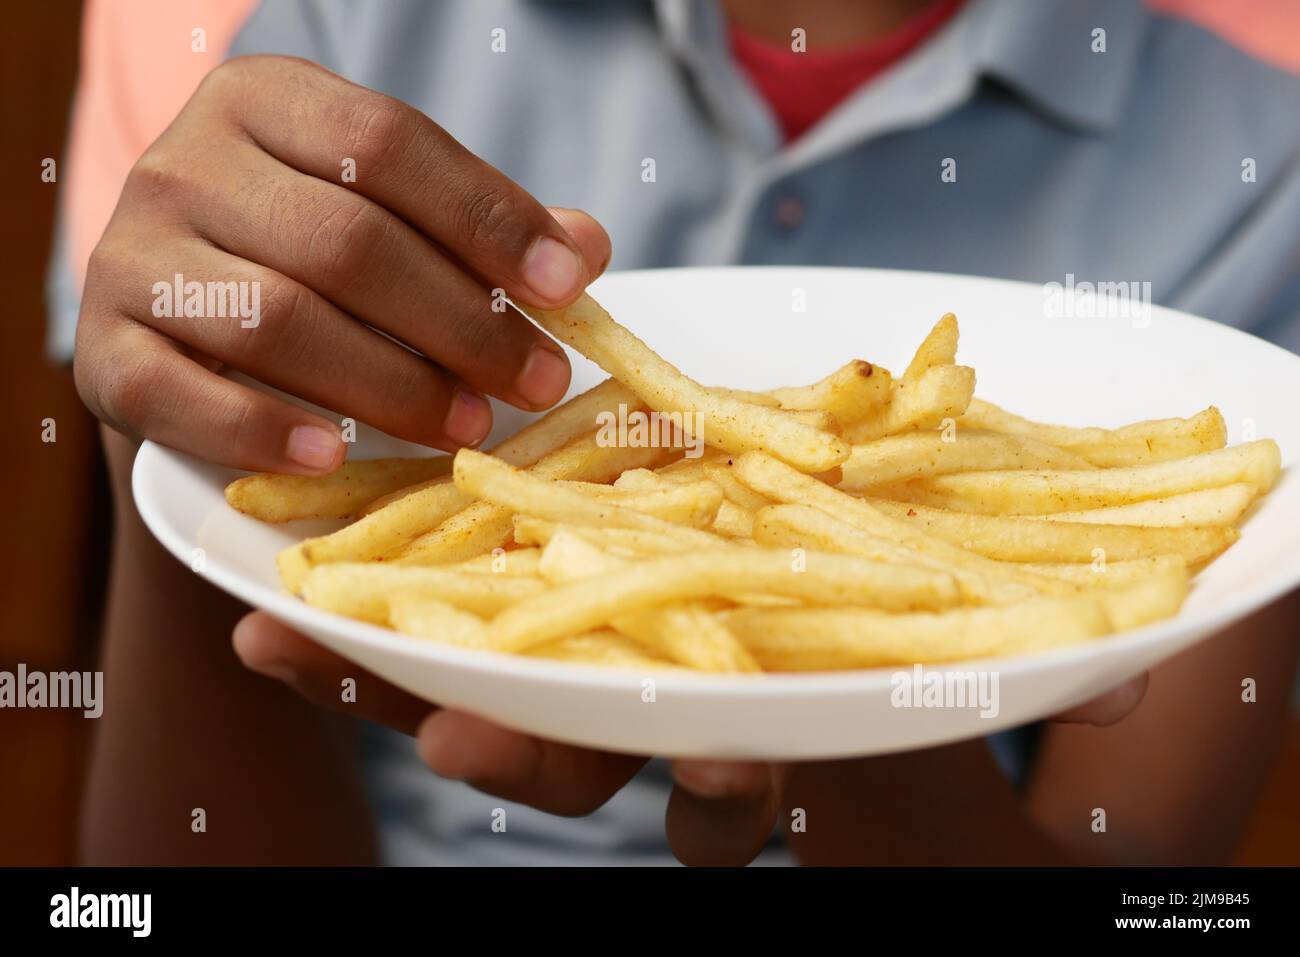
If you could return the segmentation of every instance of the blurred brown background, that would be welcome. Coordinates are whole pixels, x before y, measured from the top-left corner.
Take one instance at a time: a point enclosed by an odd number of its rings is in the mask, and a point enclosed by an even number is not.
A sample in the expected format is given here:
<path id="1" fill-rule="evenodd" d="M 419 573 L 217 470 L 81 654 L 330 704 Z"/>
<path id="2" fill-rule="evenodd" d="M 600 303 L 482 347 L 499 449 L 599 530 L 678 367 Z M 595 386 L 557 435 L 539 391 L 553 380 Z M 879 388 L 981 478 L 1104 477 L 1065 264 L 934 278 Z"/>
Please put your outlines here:
<path id="1" fill-rule="evenodd" d="M 0 219 L 0 292 L 6 329 L 0 363 L 6 443 L 4 468 L 0 470 L 0 502 L 4 502 L 3 549 L 0 558 L 0 669 L 12 672 L 21 661 L 33 669 L 60 670 L 92 668 L 104 562 L 106 502 L 94 423 L 77 398 L 69 369 L 52 367 L 44 357 L 44 269 L 50 246 L 57 185 L 41 182 L 41 160 L 50 156 L 62 163 L 69 106 L 75 79 L 80 3 L 71 0 L 5 5 L 5 29 L 0 32 L 0 129 L 4 130 L 4 215 Z M 72 863 L 79 774 L 93 722 L 70 710 L 0 710 L 0 864 Z M 57 442 L 43 443 L 41 422 L 54 418 Z"/>
<path id="2" fill-rule="evenodd" d="M 44 356 L 44 272 L 51 241 L 57 186 L 40 181 L 42 159 L 52 156 L 62 163 L 70 102 L 75 79 L 80 5 L 76 0 L 45 0 L 6 5 L 6 29 L 0 33 L 0 127 L 4 132 L 5 209 L 0 221 L 0 286 L 7 328 L 0 360 L 3 415 L 8 446 L 0 476 L 4 547 L 0 551 L 0 670 L 13 671 L 19 662 L 46 671 L 93 668 L 108 534 L 107 497 L 94 424 L 77 399 L 69 369 L 49 365 Z M 76 711 L 5 709 L 0 718 L 0 864 L 74 864 L 76 813 L 82 765 L 95 724 Z M 1300 860 L 1300 721 L 1293 719 L 1284 748 L 1239 859 L 1244 864 L 1294 864 Z M 43 419 L 57 422 L 57 442 L 41 442 Z"/>

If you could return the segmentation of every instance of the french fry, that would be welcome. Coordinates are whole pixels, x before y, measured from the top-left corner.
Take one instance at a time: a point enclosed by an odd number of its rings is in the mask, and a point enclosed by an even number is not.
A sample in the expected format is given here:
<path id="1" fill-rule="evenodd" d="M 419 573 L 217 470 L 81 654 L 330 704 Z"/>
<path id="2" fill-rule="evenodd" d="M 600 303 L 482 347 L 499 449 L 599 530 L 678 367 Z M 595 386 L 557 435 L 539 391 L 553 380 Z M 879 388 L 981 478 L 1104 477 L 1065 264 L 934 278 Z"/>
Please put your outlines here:
<path id="1" fill-rule="evenodd" d="M 518 471 L 490 456 L 463 448 L 455 457 L 454 478 L 458 488 L 491 504 L 508 516 L 521 513 L 567 522 L 643 529 L 649 531 L 676 529 L 678 534 L 694 531 L 649 514 L 563 488 L 529 473 Z M 712 486 L 714 493 L 701 505 L 700 514 L 711 520 L 721 500 L 721 492 Z M 705 548 L 712 543 L 712 536 L 700 530 L 696 539 Z M 648 495 L 661 495 L 667 492 L 655 492 Z"/>
<path id="2" fill-rule="evenodd" d="M 1162 498 L 1150 499 L 1126 505 L 1034 516 L 1037 520 L 1161 527 L 1235 525 L 1259 494 L 1255 488 L 1245 482 L 1182 493 Z"/>
<path id="3" fill-rule="evenodd" d="M 972 400 L 959 422 L 959 428 L 981 429 L 1024 436 L 1074 452 L 1103 468 L 1124 467 L 1171 460 L 1223 448 L 1226 443 L 1226 426 L 1219 409 L 1211 407 L 1188 419 L 1176 418 L 1138 422 L 1118 429 L 1078 428 L 1040 423 L 1020 417 L 993 404 L 976 398 Z"/>
<path id="4" fill-rule="evenodd" d="M 871 505 L 886 514 L 920 528 L 931 535 L 993 559 L 1009 562 L 1091 562 L 1101 555 L 1106 561 L 1135 559 L 1156 554 L 1179 554 L 1189 565 L 1208 561 L 1232 544 L 1239 535 L 1231 526 L 1183 527 L 1155 527 L 1063 522 L 1046 522 L 1030 517 L 975 514 L 867 498 Z"/>
<path id="5" fill-rule="evenodd" d="M 848 424 L 864 417 L 889 400 L 891 389 L 891 377 L 888 371 L 863 360 L 853 360 L 820 381 L 807 386 L 774 389 L 769 394 L 785 410 L 818 410 L 827 412 L 842 424 Z"/>
<path id="6" fill-rule="evenodd" d="M 854 445 L 849 458 L 841 467 L 843 477 L 838 486 L 850 491 L 924 477 L 976 470 L 1007 469 L 1095 469 L 1093 465 L 1076 454 L 1023 437 L 976 430 L 956 430 L 951 440 L 939 432 L 913 432 L 886 436 L 864 444 Z"/>
<path id="7" fill-rule="evenodd" d="M 1178 570 L 1186 570 L 1187 564 L 1180 555 L 1160 555 L 1151 557 L 1120 561 L 1097 561 L 1086 563 L 1026 563 L 1020 567 L 1035 574 L 1070 582 L 1086 588 L 1116 588 L 1132 585 L 1158 574 Z"/>
<path id="8" fill-rule="evenodd" d="M 750 654 L 702 603 L 691 603 L 644 609 L 616 617 L 612 622 L 615 629 L 633 639 L 651 654 L 696 670 L 714 672 L 754 672 L 759 668 Z M 612 555 L 568 532 L 560 532 L 546 547 L 541 567 L 542 575 L 555 582 L 570 582 L 625 569 L 629 562 Z"/>
<path id="9" fill-rule="evenodd" d="M 951 313 L 934 325 L 900 378 L 858 359 L 810 385 L 762 392 L 704 387 L 683 375 L 585 297 L 564 311 L 527 311 L 543 328 L 582 351 L 616 376 L 554 410 L 487 454 L 462 449 L 445 475 L 447 460 L 358 462 L 323 480 L 253 475 L 228 487 L 228 500 L 265 520 L 362 514 L 351 526 L 288 548 L 278 558 L 283 583 L 317 608 L 458 647 L 647 672 L 676 668 L 724 674 L 894 666 L 1039 652 L 1176 616 L 1188 592 L 1190 573 L 1236 541 L 1238 524 L 1280 473 L 1280 451 L 1269 439 L 1228 448 L 1222 415 L 1212 407 L 1188 419 L 1153 420 L 1113 429 L 1059 427 L 1021 418 L 973 397 L 975 371 L 955 364 L 959 330 Z M 654 442 L 605 442 L 600 417 L 636 409 L 705 423 L 689 453 Z"/>
<path id="10" fill-rule="evenodd" d="M 660 555 L 679 554 L 699 548 L 703 543 L 695 537 L 696 529 L 683 530 L 673 527 L 652 531 L 594 525 L 571 525 L 530 516 L 515 514 L 514 519 L 514 539 L 522 545 L 546 546 L 557 531 L 564 530 L 604 549 L 628 555 Z M 725 547 L 733 543 L 723 536 L 705 532 L 709 536 L 708 547 L 717 548 Z M 679 535 L 677 531 L 688 533 Z"/>
<path id="11" fill-rule="evenodd" d="M 487 625 L 482 618 L 452 605 L 413 591 L 397 591 L 390 595 L 388 601 L 388 620 L 393 629 L 410 636 L 443 642 L 467 648 L 483 649 Z"/>
<path id="12" fill-rule="evenodd" d="M 435 528 L 418 536 L 391 557 L 404 564 L 433 565 L 464 560 L 507 543 L 513 527 L 513 514 L 510 509 L 484 501 L 475 501 L 471 493 L 454 485 L 463 501 L 473 503 L 448 516 Z M 538 480 L 571 479 L 592 482 L 608 481 L 628 468 L 638 468 L 658 462 L 665 454 L 664 449 L 603 446 L 592 436 L 584 436 L 547 455 L 528 470 L 528 474 Z M 503 468 L 514 470 L 494 457 L 473 453 L 501 464 Z M 571 491 L 576 498 L 588 501 L 587 497 Z"/>
<path id="13" fill-rule="evenodd" d="M 866 602 L 888 610 L 950 607 L 960 599 L 956 585 L 950 575 L 926 569 L 883 564 L 841 555 L 807 552 L 803 572 L 787 551 L 725 549 L 647 560 L 610 574 L 564 584 L 501 612 L 489 626 L 488 645 L 498 651 L 517 651 L 563 635 L 603 626 L 617 617 L 657 605 L 755 589 L 815 602 L 836 604 Z"/>
<path id="14" fill-rule="evenodd" d="M 1275 442 L 1267 439 L 1168 461 L 1130 467 L 1098 469 L 1093 471 L 1007 470 L 971 472 L 910 481 L 892 487 L 895 492 L 914 502 L 984 514 L 1043 514 L 1122 505 L 1236 483 L 1250 484 L 1259 494 L 1272 487 L 1280 471 L 1280 452 Z"/>
<path id="15" fill-rule="evenodd" d="M 984 561 L 977 572 L 965 564 L 957 564 L 877 535 L 835 518 L 819 509 L 802 505 L 774 505 L 757 512 L 753 528 L 754 539 L 761 545 L 809 548 L 851 555 L 878 561 L 915 565 L 946 572 L 953 576 L 966 602 L 979 605 L 1008 604 L 1023 601 L 1042 593 L 1068 595 L 1078 590 L 1075 586 L 1035 575 L 1018 567 L 1003 567 L 1001 562 Z"/>
<path id="16" fill-rule="evenodd" d="M 711 530 L 721 535 L 742 540 L 751 538 L 755 513 L 735 504 L 731 501 L 724 498 L 721 502 L 715 517 L 710 526 Z"/>
<path id="17" fill-rule="evenodd" d="M 631 410 L 642 410 L 644 406 L 637 397 L 614 379 L 609 379 L 554 408 L 493 448 L 490 453 L 517 467 L 532 465 L 544 456 L 592 430 L 602 413 L 614 414 L 621 403 Z M 366 515 L 410 494 L 450 480 L 450 455 L 444 475 L 401 488 L 370 503 L 360 514 Z"/>
<path id="18" fill-rule="evenodd" d="M 1090 640 L 1107 633 L 1109 621 L 1101 603 L 1090 595 L 1069 598 L 1036 598 L 1012 605 L 954 610 L 935 613 L 890 614 L 862 608 L 739 609 L 723 613 L 722 620 L 766 671 L 813 671 L 923 664 L 1037 652 Z"/>
<path id="19" fill-rule="evenodd" d="M 371 514 L 329 535 L 308 539 L 282 551 L 277 557 L 277 564 L 282 582 L 289 591 L 296 593 L 312 567 L 339 562 L 361 562 L 381 560 L 392 556 L 423 529 L 431 528 L 470 505 L 473 501 L 453 485 L 444 483 L 431 486 L 401 498 L 382 510 Z"/>
<path id="20" fill-rule="evenodd" d="M 540 595 L 546 588 L 540 579 L 448 570 L 443 568 L 405 568 L 383 563 L 334 563 L 312 569 L 303 583 L 302 598 L 308 605 L 360 620 L 380 624 L 388 623 L 390 595 L 400 592 L 410 592 L 443 602 L 479 615 L 490 616 L 511 604 Z"/>
<path id="21" fill-rule="evenodd" d="M 724 462 L 707 462 L 703 469 L 705 476 L 719 486 L 727 500 L 751 512 L 755 512 L 768 505 L 772 504 L 771 500 L 750 488 L 734 476 L 732 470 L 733 466 Z"/>
<path id="22" fill-rule="evenodd" d="M 609 668 L 642 671 L 672 670 L 678 667 L 668 661 L 646 653 L 644 649 L 628 638 L 610 629 L 603 629 L 583 634 L 569 636 L 528 649 L 523 654 L 530 657 Z"/>
<path id="23" fill-rule="evenodd" d="M 259 473 L 235 480 L 225 488 L 226 502 L 240 512 L 267 523 L 279 523 L 302 519 L 346 518 L 358 512 L 371 502 L 400 488 L 451 474 L 451 456 L 438 456 L 423 458 L 388 458 L 345 462 L 339 469 L 329 475 L 313 477 L 268 473 Z"/>
<path id="24" fill-rule="evenodd" d="M 642 411 L 644 406 L 635 394 L 614 379 L 607 380 L 555 407 L 491 449 L 489 453 L 516 467 L 531 466 L 548 454 L 595 430 L 601 414 L 616 414 L 620 405 L 626 406 L 629 411 Z M 434 484 L 438 479 L 399 489 L 366 507 L 365 514 L 377 510 L 406 495 Z M 449 481 L 451 456 L 447 456 L 444 475 Z"/>
<path id="25" fill-rule="evenodd" d="M 734 472 L 742 482 L 773 499 L 790 504 L 808 504 L 843 522 L 921 554 L 998 582 L 1026 584 L 1041 594 L 1069 594 L 1073 589 L 1065 583 L 1050 579 L 1041 579 L 1019 571 L 1005 563 L 997 562 L 939 539 L 883 513 L 864 502 L 796 471 L 761 452 L 752 452 L 735 460 Z"/>
<path id="26" fill-rule="evenodd" d="M 819 472 L 835 467 L 847 457 L 848 445 L 837 436 L 808 425 L 778 410 L 759 406 L 714 393 L 688 377 L 650 349 L 632 333 L 615 321 L 586 293 L 566 309 L 551 311 L 529 308 L 523 310 L 547 332 L 578 350 L 636 393 L 651 408 L 703 416 L 704 440 L 733 454 L 764 447 L 778 457 L 807 472 Z"/>
<path id="27" fill-rule="evenodd" d="M 943 366 L 955 365 L 959 336 L 958 324 L 954 314 L 948 312 L 938 320 L 917 349 L 903 376 L 904 382 L 915 382 L 925 375 L 929 370 Z"/>
<path id="28" fill-rule="evenodd" d="M 498 574 L 529 577 L 537 575 L 541 553 L 541 549 L 536 547 L 521 547 L 507 550 L 503 548 L 468 559 L 462 562 L 446 566 L 450 570 L 486 574 Z"/>
<path id="29" fill-rule="evenodd" d="M 895 382 L 890 401 L 844 429 L 843 437 L 854 445 L 864 443 L 896 433 L 937 428 L 950 419 L 954 421 L 965 412 L 975 389 L 975 371 L 968 366 L 940 365 L 928 369 L 912 381 L 904 380 Z"/>
<path id="30" fill-rule="evenodd" d="M 1126 587 L 1102 590 L 1096 593 L 1101 600 L 1109 621 L 1111 632 L 1128 631 L 1177 614 L 1188 592 L 1189 582 L 1186 568 L 1171 567 Z"/>

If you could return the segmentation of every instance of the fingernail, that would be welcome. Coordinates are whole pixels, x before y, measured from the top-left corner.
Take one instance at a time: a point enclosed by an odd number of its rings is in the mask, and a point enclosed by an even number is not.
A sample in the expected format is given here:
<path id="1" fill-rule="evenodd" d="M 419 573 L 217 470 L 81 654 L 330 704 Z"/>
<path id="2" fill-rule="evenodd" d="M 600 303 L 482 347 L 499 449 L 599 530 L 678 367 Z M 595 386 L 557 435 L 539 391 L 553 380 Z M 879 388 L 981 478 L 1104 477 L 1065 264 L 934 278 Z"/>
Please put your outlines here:
<path id="1" fill-rule="evenodd" d="M 489 403 L 483 397 L 458 385 L 455 392 L 444 422 L 444 434 L 459 446 L 472 447 L 477 445 L 485 439 L 491 427 L 492 419 Z"/>
<path id="2" fill-rule="evenodd" d="M 673 777 L 679 785 L 699 797 L 716 799 L 733 796 L 742 789 L 745 782 L 737 780 L 737 773 L 729 766 L 707 763 L 679 762 L 673 769 Z"/>
<path id="3" fill-rule="evenodd" d="M 563 300 L 577 292 L 584 275 L 584 268 L 576 253 L 559 241 L 550 237 L 543 236 L 536 240 L 525 255 L 521 268 L 523 278 L 533 292 L 546 302 Z"/>
<path id="4" fill-rule="evenodd" d="M 539 408 L 549 407 L 561 399 L 567 390 L 570 378 L 569 364 L 564 357 L 543 346 L 535 346 L 531 351 L 516 381 L 516 390 L 527 402 Z"/>
<path id="5" fill-rule="evenodd" d="M 287 450 L 288 457 L 299 465 L 314 470 L 323 470 L 331 468 L 337 460 L 341 442 L 340 436 L 332 431 L 315 426 L 301 425 L 293 428 L 289 435 Z"/>

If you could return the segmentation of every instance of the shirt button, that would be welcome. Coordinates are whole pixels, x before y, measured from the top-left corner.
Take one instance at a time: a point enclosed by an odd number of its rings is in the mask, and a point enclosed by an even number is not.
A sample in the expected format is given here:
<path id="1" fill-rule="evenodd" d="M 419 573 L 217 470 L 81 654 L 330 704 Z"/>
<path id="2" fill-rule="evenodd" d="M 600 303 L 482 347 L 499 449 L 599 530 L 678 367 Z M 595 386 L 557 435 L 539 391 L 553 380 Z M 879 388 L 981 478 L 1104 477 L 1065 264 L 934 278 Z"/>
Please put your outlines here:
<path id="1" fill-rule="evenodd" d="M 803 224 L 806 217 L 806 203 L 800 198 L 793 196 L 786 196 L 778 199 L 773 210 L 773 218 L 776 225 L 782 229 L 789 231 L 797 229 Z"/>

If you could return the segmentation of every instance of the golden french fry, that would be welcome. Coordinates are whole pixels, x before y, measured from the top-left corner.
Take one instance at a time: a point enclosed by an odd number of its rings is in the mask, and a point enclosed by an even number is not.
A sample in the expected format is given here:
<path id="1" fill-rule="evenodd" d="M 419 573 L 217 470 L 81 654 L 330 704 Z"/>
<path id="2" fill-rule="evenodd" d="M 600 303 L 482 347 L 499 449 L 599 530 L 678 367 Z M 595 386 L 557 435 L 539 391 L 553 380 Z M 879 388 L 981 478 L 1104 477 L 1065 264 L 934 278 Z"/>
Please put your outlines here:
<path id="1" fill-rule="evenodd" d="M 535 517 L 516 514 L 514 518 L 514 539 L 522 545 L 546 546 L 557 532 L 562 529 L 604 549 L 628 555 L 657 555 L 678 554 L 700 548 L 702 543 L 695 538 L 696 529 L 681 529 L 673 525 L 657 531 L 579 524 L 569 525 Z M 719 548 L 734 544 L 722 535 L 713 535 L 708 547 Z"/>
<path id="2" fill-rule="evenodd" d="M 715 615 L 695 602 L 639 611 L 614 620 L 616 628 L 653 653 L 668 660 L 699 671 L 722 673 L 753 673 L 761 670 L 752 655 L 721 622 Z"/>
<path id="3" fill-rule="evenodd" d="M 447 566 L 448 570 L 461 571 L 483 574 L 498 574 L 529 577 L 537 575 L 542 549 L 535 547 L 523 547 L 511 549 L 502 548 Z"/>
<path id="4" fill-rule="evenodd" d="M 737 539 L 748 539 L 752 537 L 753 522 L 755 516 L 753 512 L 725 499 L 721 502 L 714 519 L 710 526 L 711 530 L 721 535 Z"/>
<path id="5" fill-rule="evenodd" d="M 1226 426 L 1219 409 L 1211 407 L 1188 419 L 1176 418 L 1138 422 L 1118 429 L 1078 428 L 1038 423 L 1013 414 L 993 404 L 976 398 L 972 400 L 959 422 L 959 428 L 974 428 L 1019 435 L 1075 452 L 1101 468 L 1123 467 L 1170 460 L 1223 448 L 1226 443 Z"/>
<path id="6" fill-rule="evenodd" d="M 1237 530 L 1229 526 L 1183 527 L 1154 527 L 1043 521 L 1033 517 L 976 514 L 876 499 L 863 499 L 882 512 L 921 529 L 928 534 L 991 558 L 1008 562 L 1084 562 L 1134 559 L 1157 554 L 1179 554 L 1190 564 L 1202 563 L 1216 556 L 1238 538 Z"/>
<path id="7" fill-rule="evenodd" d="M 471 504 L 448 516 L 432 530 L 421 534 L 399 551 L 389 554 L 402 564 L 433 565 L 464 560 L 507 543 L 513 527 L 513 513 L 510 509 L 484 501 L 474 501 L 474 495 L 457 487 L 462 500 Z M 582 437 L 547 455 L 528 470 L 528 474 L 538 480 L 570 479 L 597 483 L 609 481 L 628 468 L 637 468 L 658 462 L 665 454 L 665 450 L 655 448 L 603 446 L 592 435 Z M 573 496 L 589 502 L 589 497 L 570 491 Z M 502 468 L 514 470 L 503 462 Z"/>
<path id="8" fill-rule="evenodd" d="M 1096 592 L 1108 617 L 1111 631 L 1122 632 L 1173 616 L 1177 614 L 1189 590 L 1189 577 L 1185 567 L 1170 567 L 1126 587 L 1101 590 Z"/>
<path id="9" fill-rule="evenodd" d="M 901 432 L 939 428 L 949 419 L 954 421 L 965 412 L 975 389 L 975 371 L 968 366 L 939 365 L 928 369 L 913 380 L 895 381 L 889 402 L 844 429 L 843 437 L 853 444 L 860 444 Z"/>
<path id="10" fill-rule="evenodd" d="M 799 473 L 759 451 L 736 458 L 733 472 L 742 482 L 773 499 L 790 504 L 808 504 L 845 523 L 957 568 L 962 568 L 995 582 L 1029 585 L 1041 594 L 1069 594 L 1073 589 L 1068 584 L 1050 579 L 1042 579 L 1017 571 L 1006 563 L 997 562 L 930 535 L 876 509 L 865 502 Z"/>
<path id="11" fill-rule="evenodd" d="M 749 404 L 772 408 L 780 408 L 780 401 L 769 393 L 750 390 L 737 389 L 725 387 L 709 386 L 708 391 Z"/>
<path id="12" fill-rule="evenodd" d="M 530 657 L 611 668 L 641 671 L 674 670 L 678 667 L 670 662 L 646 653 L 644 649 L 632 640 L 609 629 L 603 629 L 583 634 L 569 636 L 528 649 L 523 654 Z"/>
<path id="13" fill-rule="evenodd" d="M 388 621 L 394 629 L 410 636 L 443 642 L 466 648 L 483 649 L 486 625 L 483 619 L 446 602 L 435 599 L 415 591 L 396 591 L 388 597 Z"/>
<path id="14" fill-rule="evenodd" d="M 771 500 L 750 488 L 736 478 L 732 471 L 732 465 L 725 462 L 707 462 L 703 469 L 705 476 L 721 488 L 726 499 L 750 512 L 754 512 L 770 504 Z"/>
<path id="15" fill-rule="evenodd" d="M 237 479 L 226 486 L 226 501 L 231 507 L 258 520 L 273 523 L 303 519 L 346 519 L 377 499 L 413 482 L 432 481 L 451 474 L 451 455 L 438 455 L 427 458 L 372 459 L 344 463 L 336 471 L 324 476 L 277 475 L 271 472 L 263 472 Z"/>
<path id="16" fill-rule="evenodd" d="M 679 668 L 728 674 L 904 665 L 1040 651 L 1175 616 L 1188 592 L 1189 572 L 1235 541 L 1237 523 L 1280 472 L 1280 452 L 1269 440 L 1228 448 L 1219 410 L 1109 429 L 1046 426 L 973 399 L 974 370 L 956 364 L 956 318 L 946 314 L 924 339 L 901 378 L 856 359 L 809 386 L 758 392 L 703 387 L 681 374 L 586 297 L 565 310 L 529 313 L 545 328 L 616 375 L 563 405 L 486 454 L 464 450 L 454 460 L 451 479 L 435 474 L 446 465 L 351 463 L 348 471 L 317 481 L 258 475 L 230 485 L 229 500 L 265 518 L 344 514 L 371 500 L 354 525 L 285 550 L 279 557 L 282 580 L 313 606 L 459 647 L 645 671 Z M 603 418 L 649 408 L 668 423 L 711 433 L 686 451 L 665 442 L 605 441 Z"/>
<path id="17" fill-rule="evenodd" d="M 288 591 L 297 592 L 304 578 L 313 567 L 338 562 L 360 562 L 380 560 L 392 556 L 412 539 L 465 508 L 472 500 L 452 484 L 437 484 L 403 497 L 384 509 L 370 514 L 331 534 L 305 540 L 282 551 L 277 557 L 277 564 L 282 582 Z"/>
<path id="18" fill-rule="evenodd" d="M 1166 527 L 1236 525 L 1259 493 L 1255 487 L 1244 482 L 1141 501 L 1126 505 L 1034 516 L 1036 520 Z"/>
<path id="19" fill-rule="evenodd" d="M 959 593 L 951 575 L 920 568 L 884 564 L 847 556 L 813 552 L 793 557 L 789 552 L 730 548 L 647 560 L 610 574 L 564 584 L 500 613 L 489 626 L 489 645 L 499 651 L 516 651 L 563 635 L 602 626 L 620 616 L 658 605 L 748 590 L 759 590 L 820 603 L 866 603 L 890 610 L 949 607 L 958 601 Z"/>
<path id="20" fill-rule="evenodd" d="M 311 518 L 346 518 L 357 513 L 371 502 L 396 490 L 415 483 L 450 475 L 451 456 L 437 456 L 422 458 L 388 458 L 345 462 L 339 469 L 329 475 L 313 477 L 268 473 L 249 475 L 231 482 L 225 489 L 226 502 L 240 512 L 268 523 L 278 523 Z"/>
<path id="21" fill-rule="evenodd" d="M 616 630 L 630 637 L 652 654 L 696 670 L 716 672 L 754 672 L 759 668 L 751 656 L 706 607 L 693 602 L 645 609 L 613 618 L 612 623 Z M 612 555 L 568 532 L 559 532 L 547 545 L 540 568 L 544 577 L 556 582 L 571 582 L 627 568 L 628 561 Z"/>
<path id="22" fill-rule="evenodd" d="M 1090 640 L 1107 633 L 1109 622 L 1102 604 L 1090 594 L 1067 598 L 1034 598 L 1012 605 L 952 610 L 934 613 L 891 614 L 862 608 L 740 609 L 722 613 L 722 620 L 767 671 L 811 671 L 910 665 L 1030 653 Z"/>
<path id="23" fill-rule="evenodd" d="M 1275 441 L 1266 439 L 1177 459 L 1137 466 L 1080 471 L 1027 470 L 970 472 L 909 481 L 891 488 L 911 501 L 983 514 L 1041 514 L 1116 506 L 1236 483 L 1247 483 L 1261 493 L 1271 488 L 1280 471 L 1280 453 Z"/>
<path id="24" fill-rule="evenodd" d="M 1131 585 L 1158 574 L 1175 570 L 1186 570 L 1187 564 L 1180 555 L 1159 555 L 1154 557 L 1117 561 L 1097 561 L 1086 563 L 1026 563 L 1020 567 L 1034 574 L 1069 582 L 1087 588 L 1116 588 Z"/>
<path id="25" fill-rule="evenodd" d="M 449 604 L 476 614 L 489 616 L 512 604 L 541 594 L 546 588 L 541 579 L 448 570 L 443 568 L 407 568 L 384 563 L 335 563 L 312 568 L 303 583 L 301 596 L 307 604 L 348 617 L 379 624 L 387 624 L 390 595 L 400 592 L 410 592 Z"/>
<path id="26" fill-rule="evenodd" d="M 800 505 L 775 505 L 760 510 L 755 517 L 752 536 L 760 545 L 811 548 L 899 564 L 920 566 L 950 573 L 956 581 L 965 601 L 979 605 L 1006 604 L 1022 601 L 1040 594 L 1068 595 L 1078 590 L 1074 586 L 1040 577 L 1017 566 L 984 560 L 977 571 L 964 564 L 958 564 L 869 532 L 833 517 L 817 508 Z"/>
<path id="27" fill-rule="evenodd" d="M 938 320 L 917 349 L 903 376 L 904 382 L 915 382 L 925 375 L 931 369 L 955 364 L 959 335 L 958 323 L 954 314 L 948 312 Z"/>
<path id="28" fill-rule="evenodd" d="M 498 508 L 508 517 L 521 513 L 565 522 L 636 528 L 652 531 L 677 529 L 678 533 L 692 531 L 661 518 L 602 499 L 593 498 L 556 485 L 529 473 L 516 470 L 492 457 L 463 448 L 457 455 L 454 467 L 454 479 L 458 488 Z M 711 494 L 699 512 L 710 522 L 721 500 L 721 491 L 710 484 Z M 700 530 L 697 539 L 704 547 L 712 544 L 712 536 Z M 675 486 L 671 489 L 644 494 L 648 497 L 667 494 L 686 486 Z"/>
<path id="29" fill-rule="evenodd" d="M 578 350 L 635 392 L 651 409 L 703 416 L 702 436 L 708 443 L 735 454 L 757 448 L 768 448 L 773 454 L 805 471 L 818 472 L 837 466 L 848 454 L 848 445 L 836 435 L 807 425 L 779 410 L 758 406 L 714 393 L 680 372 L 624 327 L 617 323 L 586 293 L 567 309 L 551 311 L 525 307 L 524 311 L 553 336 Z"/>
<path id="30" fill-rule="evenodd" d="M 655 470 L 655 474 L 666 481 L 678 481 L 697 480 L 703 476 L 703 468 L 706 463 L 727 459 L 727 453 L 706 446 L 702 454 L 696 457 L 683 457 Z"/>
<path id="31" fill-rule="evenodd" d="M 821 380 L 808 386 L 773 389 L 769 394 L 786 410 L 817 410 L 827 412 L 841 424 L 848 424 L 864 417 L 889 400 L 892 380 L 888 371 L 863 360 L 853 360 Z"/>
<path id="32" fill-rule="evenodd" d="M 1093 465 L 1078 455 L 1028 438 L 971 429 L 954 431 L 950 439 L 944 432 L 913 432 L 887 436 L 864 444 L 854 445 L 849 458 L 841 467 L 843 477 L 838 486 L 849 491 L 924 477 L 976 470 L 1007 469 L 1095 469 Z"/>
<path id="33" fill-rule="evenodd" d="M 616 414 L 620 404 L 630 411 L 643 411 L 644 405 L 637 396 L 616 380 L 608 379 L 598 385 L 563 402 L 494 447 L 489 452 L 516 467 L 531 466 L 547 455 L 596 429 L 600 415 Z M 362 514 L 369 514 L 400 498 L 434 484 L 435 479 L 399 489 L 371 503 Z M 445 475 L 449 481 L 451 456 L 447 456 Z"/>

